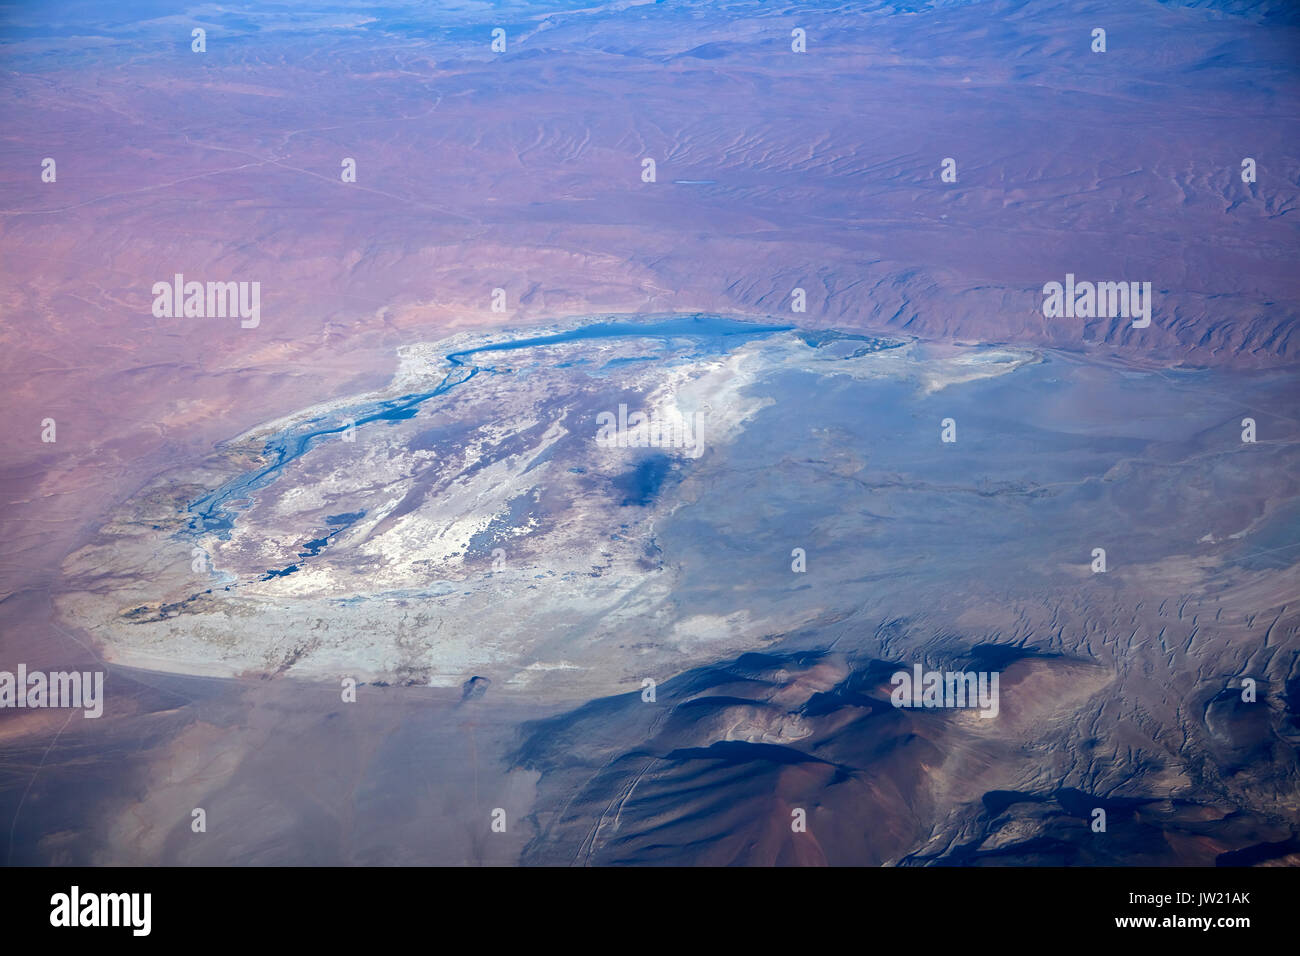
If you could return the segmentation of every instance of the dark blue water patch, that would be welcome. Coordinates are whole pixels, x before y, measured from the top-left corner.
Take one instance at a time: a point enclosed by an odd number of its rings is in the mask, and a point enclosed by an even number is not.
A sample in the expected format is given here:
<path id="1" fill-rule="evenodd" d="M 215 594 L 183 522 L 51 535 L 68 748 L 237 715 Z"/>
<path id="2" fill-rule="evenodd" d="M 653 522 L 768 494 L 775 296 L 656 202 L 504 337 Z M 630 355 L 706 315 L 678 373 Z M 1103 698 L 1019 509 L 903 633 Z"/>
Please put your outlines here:
<path id="1" fill-rule="evenodd" d="M 366 512 L 362 510 L 351 513 L 343 513 L 338 515 L 328 516 L 325 519 L 325 523 L 330 526 L 339 525 L 350 525 L 364 516 Z"/>
<path id="2" fill-rule="evenodd" d="M 666 455 L 654 454 L 644 459 L 629 471 L 613 479 L 614 488 L 623 496 L 620 502 L 620 506 L 647 506 L 656 500 L 672 470 L 672 459 Z"/>
<path id="3" fill-rule="evenodd" d="M 313 557 L 319 554 L 320 550 L 324 548 L 328 543 L 328 537 L 307 541 L 304 546 L 305 551 L 299 553 L 298 557 Z"/>
<path id="4" fill-rule="evenodd" d="M 452 367 L 434 389 L 355 408 L 345 409 L 326 419 L 319 418 L 291 427 L 267 440 L 262 453 L 271 463 L 233 479 L 186 506 L 190 516 L 189 534 L 214 533 L 226 539 L 236 516 L 234 501 L 247 499 L 251 507 L 255 500 L 253 493 L 276 481 L 283 468 L 325 440 L 377 421 L 400 421 L 412 418 L 425 401 L 446 393 L 483 372 L 497 372 L 489 366 L 470 365 L 468 359 L 477 354 L 510 351 L 594 339 L 625 337 L 669 338 L 682 337 L 698 340 L 701 354 L 724 351 L 743 340 L 791 330 L 793 325 L 763 325 L 720 317 L 696 314 L 642 323 L 615 321 L 591 323 L 565 332 L 506 341 L 458 351 L 444 356 Z"/>
<path id="5" fill-rule="evenodd" d="M 332 531 L 320 538 L 309 541 L 304 545 L 305 550 L 298 553 L 297 558 L 315 557 L 325 548 L 334 537 L 346 530 L 352 523 L 364 516 L 365 510 L 349 513 L 326 517 L 326 524 L 335 527 Z"/>
<path id="6" fill-rule="evenodd" d="M 264 576 L 258 580 L 265 581 L 278 577 L 285 577 L 299 570 L 299 566 L 294 564 L 282 569 L 269 569 Z"/>

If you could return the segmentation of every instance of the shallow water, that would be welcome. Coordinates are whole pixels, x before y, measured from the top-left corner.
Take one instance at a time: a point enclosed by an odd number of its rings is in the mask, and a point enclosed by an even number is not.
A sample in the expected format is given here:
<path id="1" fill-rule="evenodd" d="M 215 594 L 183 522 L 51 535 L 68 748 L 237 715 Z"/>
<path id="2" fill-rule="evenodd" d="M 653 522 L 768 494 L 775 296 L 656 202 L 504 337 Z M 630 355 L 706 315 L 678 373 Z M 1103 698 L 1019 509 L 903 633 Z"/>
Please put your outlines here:
<path id="1" fill-rule="evenodd" d="M 481 372 L 493 372 L 493 367 L 470 364 L 469 357 L 481 354 L 521 350 L 594 339 L 623 338 L 692 339 L 698 341 L 697 356 L 724 352 L 748 339 L 791 330 L 793 326 L 763 325 L 716 316 L 694 315 L 641 323 L 615 321 L 593 323 L 550 335 L 525 337 L 448 353 L 445 357 L 453 368 L 434 389 L 341 412 L 324 423 L 318 418 L 269 438 L 262 453 L 273 460 L 266 467 L 238 476 L 188 505 L 190 533 L 228 533 L 238 513 L 247 510 L 254 501 L 252 493 L 273 483 L 286 466 L 307 453 L 322 440 L 374 422 L 407 420 L 415 416 L 423 403 L 471 380 Z"/>

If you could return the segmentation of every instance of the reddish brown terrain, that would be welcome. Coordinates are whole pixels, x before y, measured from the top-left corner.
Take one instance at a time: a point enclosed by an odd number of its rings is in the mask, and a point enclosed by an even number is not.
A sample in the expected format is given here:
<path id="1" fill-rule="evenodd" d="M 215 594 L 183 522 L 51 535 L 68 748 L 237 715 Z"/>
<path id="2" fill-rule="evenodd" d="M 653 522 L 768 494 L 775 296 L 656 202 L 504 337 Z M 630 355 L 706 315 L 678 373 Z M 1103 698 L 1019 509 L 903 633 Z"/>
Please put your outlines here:
<path id="1" fill-rule="evenodd" d="M 1291 862 L 1300 851 L 1297 414 L 1300 29 L 1285 4 L 1064 2 L 772 4 L 686 3 L 316 6 L 292 14 L 259 3 L 179 14 L 154 3 L 8 6 L 0 15 L 0 430 L 0 669 L 107 668 L 110 705 L 98 723 L 52 710 L 0 711 L 0 849 L 20 863 L 710 862 L 783 863 L 1210 863 L 1232 852 Z M 502 342 L 614 315 L 627 322 L 681 313 L 798 327 L 766 344 L 668 355 L 674 364 L 607 377 L 522 358 L 478 391 L 294 463 L 225 537 L 183 537 L 193 500 L 254 467 L 265 440 L 323 408 L 386 400 L 438 381 L 400 378 L 399 349 Z M 629 487 L 646 473 L 588 456 L 597 411 L 670 393 L 736 412 L 698 467 L 678 454 L 642 500 Z M 962 717 L 891 709 L 887 667 L 979 661 L 987 646 L 1010 647 L 999 736 Z M 1042 287 L 1066 277 L 1152 284 L 1152 320 L 1044 317 Z M 260 318 L 156 316 L 154 283 L 260 282 Z M 328 517 L 364 508 L 375 520 L 295 578 L 256 580 L 297 553 Z M 214 585 L 187 567 L 194 546 L 246 589 L 168 611 Z M 1122 819 L 1127 842 L 1099 848 L 1077 828 L 1099 801 Z M 508 588 L 481 576 L 500 542 L 528 568 Z M 226 841 L 190 842 L 189 811 L 216 806 Z M 332 612 L 382 582 L 401 610 Z M 641 674 L 657 676 L 666 717 L 640 724 Z M 428 579 L 481 590 L 458 606 L 418 591 Z M 959 420 L 961 460 L 933 451 L 946 415 Z M 815 336 L 826 329 L 890 346 L 868 356 Z M 436 554 L 418 548 L 459 520 L 478 528 Z M 481 832 L 493 807 L 522 822 L 499 842 Z M 1246 675 L 1261 681 L 1259 710 L 1241 710 L 1233 694 Z M 790 842 L 793 805 L 810 807 L 814 840 Z M 336 674 L 363 674 L 361 703 L 341 704 Z M 789 573 L 793 547 L 808 549 L 819 587 Z M 1087 569 L 1100 535 L 1117 565 L 1102 578 Z M 634 363 L 652 349 L 638 339 L 599 354 Z M 536 580 L 597 569 L 568 593 Z M 1258 420 L 1258 445 L 1240 442 L 1242 418 Z M 1091 52 L 1092 28 L 1106 28 L 1107 52 Z"/>

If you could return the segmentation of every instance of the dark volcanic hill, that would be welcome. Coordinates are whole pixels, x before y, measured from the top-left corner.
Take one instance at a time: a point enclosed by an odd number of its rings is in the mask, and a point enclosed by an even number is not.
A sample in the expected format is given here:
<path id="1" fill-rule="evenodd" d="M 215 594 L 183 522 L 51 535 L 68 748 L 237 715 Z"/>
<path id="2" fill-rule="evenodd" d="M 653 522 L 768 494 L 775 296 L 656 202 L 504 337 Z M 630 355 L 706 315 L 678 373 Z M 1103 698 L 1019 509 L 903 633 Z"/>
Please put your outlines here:
<path id="1" fill-rule="evenodd" d="M 753 654 L 681 675 L 658 688 L 654 703 L 634 694 L 600 700 L 567 714 L 525 725 L 513 764 L 542 772 L 533 816 L 538 834 L 525 850 L 524 861 L 538 864 L 953 865 L 1199 865 L 1259 863 L 1299 853 L 1294 807 L 1277 804 L 1279 793 L 1294 799 L 1298 770 L 1294 711 L 1257 714 L 1262 724 L 1241 734 L 1265 752 L 1247 755 L 1228 747 L 1195 715 L 1164 728 L 1147 723 L 1145 744 L 1129 739 L 1127 754 L 1114 749 L 1118 719 L 1147 707 L 1120 703 L 1091 718 L 1083 740 L 1071 725 L 1069 687 L 1079 700 L 1122 691 L 1082 659 L 1003 647 L 1004 705 L 1014 712 L 1013 724 L 956 718 L 951 711 L 896 710 L 889 702 L 889 676 L 907 664 L 808 652 Z M 1157 781 L 1177 769 L 1192 773 L 1174 795 L 1151 796 Z M 1066 751 L 1072 759 L 1059 778 L 1044 773 L 1043 754 Z M 949 666 L 980 666 L 987 654 L 969 654 Z M 807 832 L 792 831 L 792 812 L 806 811 Z M 1091 829 L 1098 807 L 1108 815 L 1104 834 Z M 1171 749 L 1160 744 L 1171 733 L 1183 741 Z"/>

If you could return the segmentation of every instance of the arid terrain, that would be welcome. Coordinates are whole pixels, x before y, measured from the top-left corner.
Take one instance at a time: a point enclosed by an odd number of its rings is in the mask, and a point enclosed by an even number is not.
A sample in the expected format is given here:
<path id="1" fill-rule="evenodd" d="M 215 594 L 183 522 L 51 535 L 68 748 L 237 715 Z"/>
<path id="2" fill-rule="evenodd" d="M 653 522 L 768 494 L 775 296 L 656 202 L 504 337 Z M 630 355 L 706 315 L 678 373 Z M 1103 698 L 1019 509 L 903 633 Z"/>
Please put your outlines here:
<path id="1" fill-rule="evenodd" d="M 1286 3 L 1064 2 L 479 4 L 103 6 L 78 0 L 0 10 L 0 352 L 6 456 L 0 470 L 0 671 L 103 671 L 105 713 L 0 706 L 0 856 L 9 864 L 378 864 L 1289 865 L 1300 862 L 1300 273 L 1296 273 L 1300 22 Z M 892 676 L 915 668 L 999 675 L 998 711 L 897 706 Z M 1149 284 L 1150 323 L 1095 307 L 1048 316 L 1045 285 L 1080 282 Z M 212 313 L 210 283 L 259 284 L 259 314 Z M 206 286 L 192 311 L 158 305 L 177 275 Z"/>

